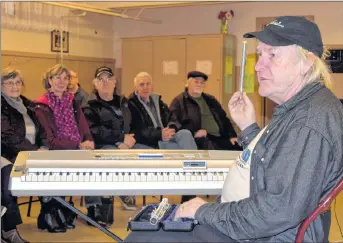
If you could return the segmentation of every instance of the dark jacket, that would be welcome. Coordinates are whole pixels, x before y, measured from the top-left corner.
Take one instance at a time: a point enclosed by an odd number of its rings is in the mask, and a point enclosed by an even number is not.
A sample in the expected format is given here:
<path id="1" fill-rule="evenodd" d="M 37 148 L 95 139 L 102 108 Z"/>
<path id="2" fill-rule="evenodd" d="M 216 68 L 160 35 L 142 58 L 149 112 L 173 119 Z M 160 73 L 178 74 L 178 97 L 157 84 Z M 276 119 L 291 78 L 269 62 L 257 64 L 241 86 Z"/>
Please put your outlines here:
<path id="1" fill-rule="evenodd" d="M 38 149 L 41 144 L 40 141 L 40 127 L 38 122 L 33 112 L 33 102 L 29 100 L 23 96 L 19 96 L 23 101 L 24 106 L 27 108 L 27 113 L 32 120 L 35 125 L 36 133 L 36 143 L 31 145 L 31 142 L 25 138 L 26 134 L 26 130 L 24 118 L 22 114 L 16 109 L 9 105 L 7 101 L 1 95 L 1 156 L 5 158 L 14 163 L 17 156 L 20 151 L 34 151 Z"/>
<path id="2" fill-rule="evenodd" d="M 294 242 L 296 237 L 299 225 L 318 205 L 321 199 L 328 194 L 337 183 L 342 179 L 343 173 L 343 106 L 330 90 L 318 83 L 308 85 L 286 102 L 276 107 L 272 119 L 257 143 L 252 153 L 250 175 L 250 197 L 237 202 L 223 203 L 209 203 L 202 206 L 197 210 L 195 217 L 201 224 L 209 224 L 223 233 L 236 240 L 251 239 L 257 239 L 256 242 Z M 304 242 L 324 242 L 324 215 L 317 218 L 309 227 L 305 234 Z M 243 130 L 238 140 L 246 147 L 261 130 L 256 123 Z"/>
<path id="3" fill-rule="evenodd" d="M 162 129 L 166 127 L 175 128 L 176 132 L 180 129 L 180 125 L 177 121 L 175 116 L 169 111 L 168 107 L 162 100 L 160 95 L 152 94 L 151 97 L 154 102 L 155 107 L 159 110 L 163 127 L 154 127 L 153 122 L 145 108 L 139 100 L 136 94 L 132 93 L 129 98 L 129 108 L 131 112 L 132 117 L 131 128 L 131 133 L 135 134 L 135 138 L 137 143 L 144 144 L 153 147 L 158 148 L 158 141 L 162 140 Z"/>
<path id="4" fill-rule="evenodd" d="M 89 96 L 87 92 L 79 86 L 78 90 L 76 91 L 74 95 L 74 99 L 81 107 L 87 105 L 88 100 Z"/>
<path id="5" fill-rule="evenodd" d="M 201 129 L 201 113 L 200 108 L 196 102 L 188 93 L 187 87 L 184 92 L 175 97 L 171 103 L 170 107 L 170 111 L 174 113 L 178 121 L 181 125 L 181 129 L 186 129 L 192 132 L 193 135 L 199 130 Z M 204 99 L 208 105 L 219 127 L 219 131 L 222 138 L 227 139 L 238 137 L 231 123 L 222 107 L 215 97 L 205 93 L 201 93 Z"/>
<path id="6" fill-rule="evenodd" d="M 124 135 L 129 133 L 130 129 L 131 115 L 128 107 L 128 103 L 127 98 L 116 95 L 113 96 L 113 103 L 115 107 L 114 109 L 106 102 L 102 100 L 97 92 L 92 94 L 89 100 L 87 105 L 83 107 L 83 111 L 87 120 L 89 127 L 94 139 L 96 148 L 100 148 L 105 145 L 114 145 L 119 142 L 124 142 Z"/>
<path id="7" fill-rule="evenodd" d="M 42 141 L 45 146 L 52 150 L 70 150 L 79 149 L 79 143 L 75 141 L 61 139 L 57 138 L 57 128 L 54 119 L 53 110 L 49 107 L 47 98 L 44 94 L 35 101 L 35 105 L 34 112 L 38 120 L 42 127 Z M 82 142 L 88 140 L 93 141 L 87 122 L 80 106 L 73 99 L 73 107 L 75 120 L 78 127 L 81 139 Z"/>

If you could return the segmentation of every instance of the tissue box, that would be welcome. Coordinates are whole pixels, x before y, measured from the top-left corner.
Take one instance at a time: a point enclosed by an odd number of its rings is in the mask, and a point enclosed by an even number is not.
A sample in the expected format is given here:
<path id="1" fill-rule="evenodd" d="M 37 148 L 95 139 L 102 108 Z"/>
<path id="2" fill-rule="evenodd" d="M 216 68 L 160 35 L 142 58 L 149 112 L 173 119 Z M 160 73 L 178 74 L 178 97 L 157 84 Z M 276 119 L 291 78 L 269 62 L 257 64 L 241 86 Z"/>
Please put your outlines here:
<path id="1" fill-rule="evenodd" d="M 174 216 L 179 206 L 175 204 L 170 205 L 170 208 L 166 212 L 160 222 L 155 225 L 150 223 L 151 214 L 155 208 L 158 208 L 159 204 L 151 204 L 145 206 L 134 218 L 129 221 L 128 226 L 128 230 L 135 231 L 157 231 L 161 229 L 161 228 L 165 231 L 187 232 L 192 231 L 194 227 L 198 222 L 191 218 L 181 218 L 176 221 L 173 221 Z"/>

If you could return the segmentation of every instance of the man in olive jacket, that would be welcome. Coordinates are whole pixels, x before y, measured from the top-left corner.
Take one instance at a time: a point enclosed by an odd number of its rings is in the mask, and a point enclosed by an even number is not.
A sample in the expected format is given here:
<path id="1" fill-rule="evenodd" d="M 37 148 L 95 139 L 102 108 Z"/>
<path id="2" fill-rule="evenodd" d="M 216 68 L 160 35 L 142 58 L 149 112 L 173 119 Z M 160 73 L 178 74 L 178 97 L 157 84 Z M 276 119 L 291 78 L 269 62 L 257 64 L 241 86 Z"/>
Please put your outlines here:
<path id="1" fill-rule="evenodd" d="M 188 73 L 187 87 L 184 92 L 175 97 L 171 103 L 170 110 L 175 114 L 178 121 L 181 125 L 181 128 L 191 131 L 199 149 L 210 150 L 241 150 L 241 147 L 237 143 L 237 135 L 226 113 L 214 96 L 204 93 L 205 83 L 209 77 L 205 74 L 198 71 L 192 71 Z"/>

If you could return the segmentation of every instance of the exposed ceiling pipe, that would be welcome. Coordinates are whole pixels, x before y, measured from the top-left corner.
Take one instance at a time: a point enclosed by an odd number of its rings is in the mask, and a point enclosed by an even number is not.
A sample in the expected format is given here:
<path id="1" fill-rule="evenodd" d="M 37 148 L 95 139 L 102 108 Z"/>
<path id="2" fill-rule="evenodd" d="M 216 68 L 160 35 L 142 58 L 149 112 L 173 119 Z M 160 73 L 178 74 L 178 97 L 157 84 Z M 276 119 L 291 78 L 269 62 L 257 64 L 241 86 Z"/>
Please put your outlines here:
<path id="1" fill-rule="evenodd" d="M 129 19 L 142 21 L 160 24 L 163 22 L 160 20 L 156 20 L 140 18 L 135 18 L 135 17 L 124 14 L 116 13 L 108 10 L 90 7 L 73 3 L 71 2 L 43 2 L 41 3 L 47 4 L 74 9 L 76 9 L 91 12 L 101 14 L 118 17 L 126 19 Z"/>

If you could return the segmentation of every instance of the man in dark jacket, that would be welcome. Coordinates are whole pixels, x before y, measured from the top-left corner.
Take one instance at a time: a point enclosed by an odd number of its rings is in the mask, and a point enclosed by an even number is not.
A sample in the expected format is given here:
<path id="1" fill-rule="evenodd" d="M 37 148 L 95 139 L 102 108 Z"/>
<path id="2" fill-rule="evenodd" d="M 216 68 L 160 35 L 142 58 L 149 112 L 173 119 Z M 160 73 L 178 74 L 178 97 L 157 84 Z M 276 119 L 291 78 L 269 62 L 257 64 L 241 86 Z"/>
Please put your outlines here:
<path id="1" fill-rule="evenodd" d="M 85 106 L 87 103 L 89 96 L 87 92 L 82 88 L 81 87 L 79 83 L 78 75 L 75 71 L 71 70 L 70 71 L 70 75 L 71 75 L 70 79 L 70 83 L 68 85 L 68 91 L 73 94 L 74 94 L 74 100 L 81 106 Z"/>
<path id="2" fill-rule="evenodd" d="M 131 115 L 128 106 L 128 102 L 126 98 L 115 94 L 114 91 L 116 84 L 116 79 L 112 71 L 109 67 L 102 67 L 97 69 L 93 83 L 95 89 L 93 93 L 90 97 L 87 105 L 83 107 L 83 111 L 87 120 L 90 130 L 95 141 L 95 147 L 98 149 L 129 149 L 133 148 L 138 149 L 149 149 L 150 147 L 137 143 L 134 135 L 129 133 L 130 131 Z"/>
<path id="3" fill-rule="evenodd" d="M 181 125 L 181 129 L 187 129 L 192 132 L 199 149 L 210 150 L 241 150 L 241 147 L 237 143 L 237 135 L 232 125 L 225 112 L 216 98 L 203 92 L 205 87 L 205 83 L 209 77 L 205 74 L 198 71 L 193 71 L 188 73 L 187 87 L 184 92 L 175 97 L 170 106 L 170 110 L 175 114 L 178 121 Z"/>
<path id="4" fill-rule="evenodd" d="M 101 67 L 96 70 L 95 77 L 93 84 L 95 88 L 93 93 L 90 97 L 87 105 L 83 107 L 83 111 L 88 123 L 91 132 L 95 142 L 95 148 L 100 149 L 150 149 L 151 147 L 136 143 L 136 141 L 133 134 L 129 134 L 130 130 L 131 115 L 128 107 L 128 103 L 126 98 L 115 94 L 114 92 L 116 84 L 116 79 L 110 67 Z M 122 196 L 120 199 L 125 210 L 136 210 L 134 197 L 130 196 Z"/>
<path id="5" fill-rule="evenodd" d="M 331 75 L 325 61 L 326 54 L 324 50 L 320 32 L 317 25 L 303 17 L 293 16 L 283 16 L 270 23 L 261 31 L 244 34 L 245 38 L 255 37 L 259 40 L 257 51 L 259 59 L 255 66 L 259 83 L 259 94 L 270 99 L 278 104 L 269 124 L 261 130 L 257 125 L 254 105 L 245 93 L 237 92 L 230 98 L 229 107 L 231 116 L 241 130 L 239 141 L 244 146 L 244 150 L 237 160 L 236 166 L 231 167 L 225 181 L 220 202 L 207 203 L 203 199 L 197 198 L 180 205 L 174 218 L 195 218 L 199 223 L 192 232 L 146 232 L 132 233 L 125 242 L 253 242 L 257 243 L 278 242 L 294 242 L 300 225 L 315 209 L 323 198 L 329 194 L 342 179 L 343 175 L 343 107 L 339 100 L 325 85 L 330 83 Z M 328 242 L 330 211 L 314 219 L 305 232 L 303 242 Z M 238 190 L 245 190 L 245 196 L 235 199 L 228 191 L 238 189 L 225 185 L 232 180 L 230 174 L 232 170 L 240 174 L 244 171 L 247 186 Z"/>
<path id="6" fill-rule="evenodd" d="M 180 130 L 180 125 L 176 120 L 172 113 L 170 113 L 167 105 L 161 100 L 161 96 L 152 93 L 152 78 L 148 73 L 142 72 L 134 78 L 135 90 L 129 98 L 129 107 L 132 116 L 131 131 L 135 135 L 135 139 L 140 143 L 156 148 L 167 149 L 187 149 L 191 150 L 198 149 L 190 132 L 186 130 Z"/>

